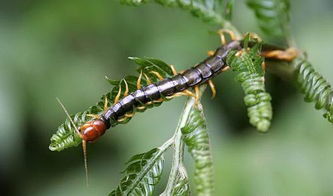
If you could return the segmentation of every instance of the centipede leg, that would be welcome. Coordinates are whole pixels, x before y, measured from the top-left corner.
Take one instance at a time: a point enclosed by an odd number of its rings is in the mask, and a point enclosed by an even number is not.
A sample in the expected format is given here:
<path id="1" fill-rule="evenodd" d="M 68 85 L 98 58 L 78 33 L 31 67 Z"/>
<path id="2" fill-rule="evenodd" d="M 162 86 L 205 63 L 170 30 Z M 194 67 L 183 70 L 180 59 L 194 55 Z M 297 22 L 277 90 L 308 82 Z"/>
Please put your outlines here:
<path id="1" fill-rule="evenodd" d="M 266 58 L 276 59 L 278 60 L 282 60 L 290 62 L 296 58 L 299 54 L 299 51 L 297 49 L 293 48 L 289 48 L 286 50 L 275 50 L 262 52 L 261 55 Z"/>
<path id="2" fill-rule="evenodd" d="M 160 103 L 164 101 L 163 98 L 159 98 L 159 99 L 152 101 L 155 103 Z"/>
<path id="3" fill-rule="evenodd" d="M 224 67 L 221 71 L 222 72 L 228 71 L 230 68 L 230 66 L 228 66 Z"/>
<path id="4" fill-rule="evenodd" d="M 255 39 L 260 42 L 262 42 L 262 39 L 258 34 L 251 32 L 247 34 L 249 35 L 249 37 L 253 39 Z"/>
<path id="5" fill-rule="evenodd" d="M 215 51 L 213 50 L 209 50 L 207 53 L 208 56 L 213 56 L 215 53 Z"/>
<path id="6" fill-rule="evenodd" d="M 96 114 L 87 114 L 88 117 L 92 117 L 94 119 L 98 119 L 100 116 Z"/>
<path id="7" fill-rule="evenodd" d="M 185 93 L 186 96 L 196 97 L 196 96 L 192 91 L 188 90 L 184 90 L 183 93 Z"/>
<path id="8" fill-rule="evenodd" d="M 261 66 L 263 71 L 267 70 L 266 69 L 266 62 L 262 62 L 262 65 Z"/>
<path id="9" fill-rule="evenodd" d="M 135 113 L 134 112 L 132 113 L 127 113 L 126 112 L 125 117 L 130 118 L 132 118 L 133 117 Z"/>
<path id="10" fill-rule="evenodd" d="M 214 83 L 213 84 L 212 80 L 208 80 L 208 84 L 210 88 L 212 93 L 212 98 L 211 96 L 212 100 L 216 95 L 216 89 Z"/>
<path id="11" fill-rule="evenodd" d="M 170 96 L 166 96 L 166 99 L 169 100 L 173 99 L 173 98 L 182 96 L 186 96 L 188 95 L 182 92 L 177 92 L 179 93 L 176 93 Z"/>
<path id="12" fill-rule="evenodd" d="M 166 99 L 168 100 L 172 99 L 176 97 L 185 96 L 195 97 L 195 94 L 192 92 L 188 90 L 184 90 L 186 91 L 176 93 L 170 96 L 167 96 Z"/>
<path id="13" fill-rule="evenodd" d="M 125 86 L 125 88 L 124 97 L 128 95 L 129 91 L 128 84 L 126 80 L 124 80 Z"/>
<path id="14" fill-rule="evenodd" d="M 173 75 L 177 75 L 177 72 L 174 66 L 173 65 L 169 65 L 173 73 Z"/>
<path id="15" fill-rule="evenodd" d="M 148 76 L 144 73 L 143 74 L 146 79 L 148 84 L 152 84 L 152 82 Z"/>
<path id="16" fill-rule="evenodd" d="M 106 95 L 105 94 L 104 101 L 104 111 L 108 110 L 108 100 Z"/>
<path id="17" fill-rule="evenodd" d="M 137 109 L 140 110 L 145 110 L 147 108 L 144 106 L 138 106 Z"/>
<path id="18" fill-rule="evenodd" d="M 137 89 L 140 89 L 141 87 L 142 74 L 142 70 L 141 70 L 140 74 L 137 80 L 136 85 Z"/>
<path id="19" fill-rule="evenodd" d="M 232 41 L 233 40 L 237 40 L 237 38 L 234 32 L 230 30 L 226 29 L 221 29 L 216 33 L 218 33 L 220 37 L 221 43 L 223 45 L 227 44 L 227 42 L 224 34 L 226 33 L 229 34 L 229 35 Z"/>
<path id="20" fill-rule="evenodd" d="M 124 117 L 117 120 L 118 122 L 122 122 L 128 119 L 128 117 L 124 116 Z"/>
<path id="21" fill-rule="evenodd" d="M 243 50 L 239 50 L 235 55 L 237 57 L 241 56 L 243 52 Z"/>
<path id="22" fill-rule="evenodd" d="M 163 76 L 161 76 L 158 72 L 154 71 L 149 72 L 153 74 L 160 80 L 163 80 L 164 79 Z"/>
<path id="23" fill-rule="evenodd" d="M 195 97 L 194 95 L 196 105 L 200 104 L 199 103 L 200 93 L 199 86 L 195 86 L 194 89 L 195 93 Z"/>
<path id="24" fill-rule="evenodd" d="M 114 104 L 118 102 L 120 98 L 122 89 L 121 88 L 121 84 L 119 84 L 119 89 L 117 94 L 114 100 Z"/>

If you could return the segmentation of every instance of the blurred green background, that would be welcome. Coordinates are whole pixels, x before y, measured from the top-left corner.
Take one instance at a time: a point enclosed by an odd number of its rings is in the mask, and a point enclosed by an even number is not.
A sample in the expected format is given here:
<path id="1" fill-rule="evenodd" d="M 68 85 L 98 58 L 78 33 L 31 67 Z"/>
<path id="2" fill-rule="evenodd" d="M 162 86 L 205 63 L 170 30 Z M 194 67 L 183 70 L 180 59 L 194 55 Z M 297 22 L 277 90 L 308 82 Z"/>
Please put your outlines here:
<path id="1" fill-rule="evenodd" d="M 0 179 L 1 195 L 107 195 L 118 183 L 121 176 L 120 172 L 126 160 L 132 155 L 143 152 L 160 145 L 172 135 L 186 98 L 178 98 L 161 106 L 139 114 L 127 124 L 117 126 L 95 143 L 88 145 L 90 188 L 85 188 L 83 161 L 81 148 L 71 148 L 60 153 L 48 151 L 49 139 L 56 129 L 66 117 L 54 97 L 60 97 L 71 113 L 81 111 L 95 103 L 104 92 L 108 91 L 111 87 L 104 79 L 105 74 L 115 80 L 134 73 L 135 65 L 126 58 L 130 56 L 146 56 L 159 58 L 175 66 L 179 70 L 186 69 L 205 58 L 207 50 L 216 48 L 219 44 L 218 37 L 209 31 L 215 31 L 216 27 L 205 24 L 180 9 L 169 9 L 156 5 L 147 5 L 139 8 L 127 7 L 114 0 L 89 1 L 85 0 L 66 0 L 52 1 L 30 0 L 1 1 L 0 12 Z M 213 150 L 217 195 L 254 195 L 258 196 L 293 195 L 333 195 L 333 126 L 321 117 L 322 112 L 314 110 L 313 104 L 306 104 L 291 83 L 268 74 L 267 85 L 273 97 L 274 117 L 272 128 L 268 134 L 260 135 L 247 123 L 246 110 L 242 101 L 242 92 L 232 73 L 226 73 L 215 79 L 218 91 L 217 99 L 211 100 L 208 90 L 203 101 Z M 333 84 L 332 50 L 333 38 L 333 0 L 306 1 L 292 0 L 292 30 L 299 47 L 308 52 L 310 61 Z M 246 7 L 243 1 L 236 1 L 234 16 L 234 24 L 244 32 L 249 31 L 259 32 L 253 15 Z M 168 154 L 165 168 L 163 181 L 156 192 L 161 192 L 167 177 L 171 159 Z M 192 173 L 192 161 L 187 156 L 188 171 Z"/>

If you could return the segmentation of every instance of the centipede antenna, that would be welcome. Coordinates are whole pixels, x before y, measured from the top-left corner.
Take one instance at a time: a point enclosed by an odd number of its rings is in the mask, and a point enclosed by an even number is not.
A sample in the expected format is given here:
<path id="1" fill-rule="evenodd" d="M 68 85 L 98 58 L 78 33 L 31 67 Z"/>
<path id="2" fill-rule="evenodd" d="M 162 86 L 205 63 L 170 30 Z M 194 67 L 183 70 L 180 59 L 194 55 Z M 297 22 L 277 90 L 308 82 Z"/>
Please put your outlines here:
<path id="1" fill-rule="evenodd" d="M 81 134 L 75 124 L 68 112 L 64 105 L 60 100 L 60 99 L 56 97 L 56 98 L 58 102 L 62 108 L 66 115 L 69 119 L 74 128 L 78 135 L 82 135 Z"/>
<path id="2" fill-rule="evenodd" d="M 88 170 L 87 154 L 87 148 L 86 141 L 84 140 L 82 140 L 82 146 L 84 158 L 85 175 L 86 183 L 86 187 L 89 187 L 89 183 Z"/>
<path id="3" fill-rule="evenodd" d="M 144 73 L 143 74 L 146 79 L 148 84 L 152 84 L 152 82 L 148 76 Z"/>
<path id="4" fill-rule="evenodd" d="M 87 156 L 87 152 L 86 141 L 84 140 L 82 140 L 82 146 L 84 158 L 85 173 L 86 177 L 86 186 L 88 187 L 89 183 L 88 185 L 88 173 Z M 78 135 L 79 134 L 81 137 L 81 134 L 76 126 L 74 122 L 70 116 L 67 110 L 64 105 L 60 100 L 59 98 L 56 98 L 58 102 L 64 111 L 66 115 L 69 119 L 74 128 Z"/>

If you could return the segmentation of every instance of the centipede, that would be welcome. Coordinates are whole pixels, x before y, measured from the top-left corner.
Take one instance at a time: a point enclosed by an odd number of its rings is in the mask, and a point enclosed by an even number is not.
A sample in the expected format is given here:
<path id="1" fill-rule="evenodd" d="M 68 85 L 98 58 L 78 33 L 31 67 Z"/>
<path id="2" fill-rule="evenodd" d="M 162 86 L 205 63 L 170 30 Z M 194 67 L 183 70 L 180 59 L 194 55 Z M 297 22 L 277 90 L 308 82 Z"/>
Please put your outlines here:
<path id="1" fill-rule="evenodd" d="M 123 120 L 127 116 L 133 117 L 135 111 L 139 111 L 152 103 L 161 102 L 165 99 L 170 99 L 178 93 L 186 91 L 186 89 L 200 85 L 210 80 L 227 67 L 225 59 L 229 51 L 240 49 L 240 44 L 238 41 L 234 41 L 226 45 L 218 48 L 213 55 L 209 57 L 197 65 L 181 73 L 177 74 L 173 77 L 163 79 L 160 81 L 141 88 L 131 93 L 119 100 L 116 100 L 116 103 L 110 107 L 96 119 L 86 122 L 78 129 L 82 140 L 90 142 L 94 141 L 104 134 L 111 126 L 111 125 Z"/>
<path id="2" fill-rule="evenodd" d="M 76 146 L 81 143 L 83 148 L 86 173 L 86 179 L 88 179 L 86 143 L 95 141 L 103 135 L 109 129 L 117 125 L 126 123 L 138 112 L 143 112 L 148 108 L 156 107 L 167 101 L 179 96 L 192 96 L 198 102 L 199 94 L 199 85 L 208 84 L 212 91 L 213 98 L 216 92 L 212 79 L 219 74 L 231 69 L 240 71 L 238 78 L 241 81 L 246 92 L 245 101 L 250 119 L 250 123 L 257 127 L 257 130 L 266 131 L 270 125 L 271 115 L 270 96 L 264 90 L 264 86 L 262 81 L 256 80 L 259 76 L 262 78 L 261 70 L 251 65 L 260 63 L 264 60 L 259 57 L 259 61 L 253 62 L 253 55 L 256 56 L 257 54 L 245 52 L 251 47 L 256 48 L 252 51 L 260 52 L 256 47 L 257 45 L 251 41 L 237 40 L 233 39 L 227 43 L 221 39 L 222 45 L 212 52 L 203 61 L 188 69 L 182 72 L 177 72 L 174 67 L 159 60 L 150 58 L 142 59 L 133 57 L 129 58 L 140 65 L 137 71 L 141 74 L 138 77 L 134 76 L 128 76 L 119 81 L 114 81 L 107 78 L 110 83 L 117 86 L 112 91 L 103 96 L 98 104 L 89 108 L 85 111 L 71 116 L 59 99 L 58 101 L 67 115 L 67 120 L 60 126 L 55 134 L 51 138 L 51 143 L 49 147 L 50 151 L 60 151 L 69 147 Z M 265 56 L 270 59 L 277 59 L 290 61 L 295 57 L 289 52 L 277 47 L 267 45 L 259 56 Z M 248 91 L 254 83 L 255 88 L 252 92 Z M 258 76 L 256 79 L 250 79 L 254 76 Z M 254 72 L 248 71 L 252 69 L 256 69 Z M 243 51 L 243 55 L 237 55 Z M 245 45 L 246 50 L 242 50 Z M 258 71 L 259 75 L 255 75 Z"/>
<path id="3" fill-rule="evenodd" d="M 57 133 L 51 137 L 50 151 L 60 151 L 66 148 L 77 145 L 82 141 L 91 142 L 96 140 L 104 134 L 109 129 L 121 123 L 126 123 L 133 117 L 136 112 L 142 112 L 151 107 L 158 106 L 163 102 L 173 99 L 174 97 L 186 95 L 195 97 L 197 93 L 187 90 L 191 88 L 197 89 L 197 87 L 205 83 L 209 84 L 212 90 L 214 96 L 216 92 L 213 84 L 211 81 L 215 76 L 233 67 L 236 69 L 240 68 L 239 64 L 251 60 L 249 55 L 236 56 L 237 51 L 241 51 L 244 44 L 244 40 L 231 40 L 233 41 L 220 46 L 209 56 L 200 63 L 180 73 L 175 70 L 174 67 L 156 59 L 148 59 L 140 64 L 157 64 L 161 67 L 163 67 L 162 71 L 158 71 L 152 66 L 139 67 L 140 73 L 139 77 L 134 77 L 136 83 L 128 83 L 126 78 L 118 82 L 109 80 L 110 84 L 119 85 L 118 88 L 114 88 L 112 92 L 105 95 L 104 99 L 104 103 L 100 102 L 86 111 L 77 114 L 73 116 L 68 116 L 69 121 L 67 121 L 59 127 Z M 265 46 L 261 55 L 273 59 L 278 59 L 291 61 L 295 56 L 290 55 L 290 52 L 285 52 L 281 49 L 273 46 Z M 255 97 L 256 101 L 266 102 L 270 100 L 270 96 L 266 94 L 258 94 L 254 97 L 251 95 L 246 96 L 245 103 L 249 106 L 259 105 L 250 103 Z M 262 82 L 252 80 L 247 86 L 256 86 L 262 90 Z M 246 78 L 252 78 L 253 73 L 249 75 L 247 70 L 242 70 L 238 78 L 242 78 L 241 75 Z M 73 130 L 76 124 L 77 128 L 76 133 L 69 133 L 68 130 Z M 112 105 L 108 102 L 109 97 L 115 97 Z M 247 42 L 248 47 L 254 47 L 253 42 Z M 142 59 L 131 58 L 139 64 Z M 258 123 L 251 120 L 254 125 L 258 127 Z M 270 107 L 265 103 L 266 108 Z M 253 111 L 262 110 L 260 108 Z M 164 70 L 165 74 L 161 74 Z M 258 85 L 252 85 L 254 83 Z"/>

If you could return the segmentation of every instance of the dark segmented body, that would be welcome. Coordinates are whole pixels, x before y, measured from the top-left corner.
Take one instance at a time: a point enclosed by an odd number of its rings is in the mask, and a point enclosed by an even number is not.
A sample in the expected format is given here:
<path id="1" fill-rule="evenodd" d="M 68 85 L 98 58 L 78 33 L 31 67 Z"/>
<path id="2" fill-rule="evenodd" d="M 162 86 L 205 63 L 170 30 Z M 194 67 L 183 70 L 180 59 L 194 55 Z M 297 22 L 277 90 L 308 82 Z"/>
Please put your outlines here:
<path id="1" fill-rule="evenodd" d="M 215 54 L 207 58 L 202 62 L 195 66 L 187 70 L 182 73 L 178 74 L 173 77 L 164 79 L 158 82 L 139 89 L 134 92 L 123 98 L 117 103 L 111 106 L 105 113 L 101 115 L 100 120 L 102 120 L 107 124 L 107 128 L 111 127 L 112 122 L 116 121 L 122 118 L 126 113 L 130 113 L 137 107 L 146 105 L 148 103 L 156 101 L 162 98 L 168 97 L 192 87 L 202 84 L 207 81 L 211 79 L 215 76 L 220 73 L 222 69 L 226 67 L 225 59 L 229 51 L 236 49 L 240 49 L 240 43 L 237 41 L 233 41 L 226 45 L 220 47 L 216 49 Z"/>

